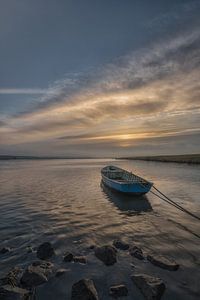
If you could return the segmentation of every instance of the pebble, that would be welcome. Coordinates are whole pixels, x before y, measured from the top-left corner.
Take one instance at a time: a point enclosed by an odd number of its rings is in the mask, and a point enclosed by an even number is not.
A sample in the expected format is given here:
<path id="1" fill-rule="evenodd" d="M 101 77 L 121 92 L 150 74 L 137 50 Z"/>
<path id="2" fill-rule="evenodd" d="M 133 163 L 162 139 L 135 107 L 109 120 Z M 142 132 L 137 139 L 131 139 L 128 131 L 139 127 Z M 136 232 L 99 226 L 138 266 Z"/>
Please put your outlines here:
<path id="1" fill-rule="evenodd" d="M 110 288 L 109 295 L 115 298 L 127 296 L 128 295 L 128 291 L 127 287 L 124 284 L 120 284 L 120 285 L 111 286 Z"/>
<path id="2" fill-rule="evenodd" d="M 117 239 L 113 241 L 113 246 L 118 249 L 123 250 L 128 250 L 129 248 L 129 244 L 128 244 L 125 242 L 121 240 Z"/>
<path id="3" fill-rule="evenodd" d="M 130 255 L 135 257 L 141 260 L 145 259 L 144 258 L 143 252 L 142 249 L 136 246 L 132 246 L 129 250 Z"/>

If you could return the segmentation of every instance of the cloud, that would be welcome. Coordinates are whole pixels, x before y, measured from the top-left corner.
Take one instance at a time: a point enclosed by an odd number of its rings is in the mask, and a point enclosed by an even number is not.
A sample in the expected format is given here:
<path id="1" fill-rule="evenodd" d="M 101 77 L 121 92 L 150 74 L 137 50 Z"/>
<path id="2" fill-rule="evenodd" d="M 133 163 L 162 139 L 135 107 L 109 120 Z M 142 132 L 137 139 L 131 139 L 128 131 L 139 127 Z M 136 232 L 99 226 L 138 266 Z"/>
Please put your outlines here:
<path id="1" fill-rule="evenodd" d="M 68 146 L 80 144 L 82 148 L 87 144 L 99 143 L 124 147 L 126 139 L 128 145 L 132 145 L 132 141 L 158 137 L 186 135 L 198 132 L 200 125 L 200 93 L 199 84 L 200 72 L 199 68 L 200 62 L 200 32 L 194 28 L 191 32 L 175 36 L 156 43 L 148 48 L 141 49 L 118 59 L 115 63 L 109 64 L 98 70 L 93 70 L 85 74 L 81 73 L 73 74 L 51 85 L 44 95 L 38 99 L 34 107 L 28 110 L 6 118 L 6 127 L 2 122 L 0 130 L 2 142 L 6 144 L 40 143 L 44 140 L 48 141 L 52 139 L 57 142 Z M 13 93 L 21 90 L 10 89 Z M 45 90 L 32 90 L 39 93 Z M 24 93 L 29 91 L 21 89 Z"/>
<path id="2" fill-rule="evenodd" d="M 46 94 L 52 94 L 51 90 L 47 89 L 30 88 L 0 88 L 0 94 L 4 95 L 5 94 L 15 94 L 13 95 L 21 94 L 30 95 L 28 94 L 32 95 L 37 94 L 35 95 Z"/>
<path id="3" fill-rule="evenodd" d="M 162 42 L 152 45 L 147 49 L 145 48 L 120 58 L 112 64 L 105 66 L 98 70 L 90 70 L 90 72 L 72 74 L 68 74 L 68 77 L 58 81 L 51 85 L 44 95 L 37 100 L 35 107 L 31 107 L 31 111 L 25 111 L 18 114 L 14 117 L 31 114 L 32 116 L 34 111 L 37 113 L 48 108 L 61 105 L 67 105 L 70 103 L 83 102 L 88 98 L 96 97 L 107 94 L 122 92 L 128 90 L 132 90 L 144 87 L 159 80 L 178 77 L 185 72 L 191 71 L 198 68 L 200 61 L 200 37 L 199 30 L 197 29 L 182 36 L 175 36 Z"/>

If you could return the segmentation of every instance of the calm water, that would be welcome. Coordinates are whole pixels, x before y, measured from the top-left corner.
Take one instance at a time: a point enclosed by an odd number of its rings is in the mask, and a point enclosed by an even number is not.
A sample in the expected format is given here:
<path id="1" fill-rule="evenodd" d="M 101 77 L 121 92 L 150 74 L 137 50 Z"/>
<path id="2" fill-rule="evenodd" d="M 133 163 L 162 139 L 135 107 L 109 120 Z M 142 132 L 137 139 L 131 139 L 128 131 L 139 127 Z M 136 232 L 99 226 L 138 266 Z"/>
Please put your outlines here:
<path id="1" fill-rule="evenodd" d="M 126 197 L 112 192 L 101 185 L 100 169 L 107 164 L 114 164 L 132 171 L 154 182 L 157 187 L 181 205 L 200 216 L 200 166 L 195 166 L 180 164 L 134 161 L 78 160 L 38 160 L 0 161 L 0 247 L 7 246 L 12 248 L 12 252 L 0 256 L 1 267 L 0 272 L 1 276 L 15 265 L 25 266 L 36 259 L 35 253 L 27 254 L 27 246 L 36 247 L 44 241 L 51 241 L 56 249 L 56 256 L 53 260 L 55 266 L 65 267 L 70 270 L 63 277 L 50 279 L 48 283 L 38 288 L 37 293 L 37 299 L 70 299 L 71 285 L 80 278 L 88 277 L 94 280 L 101 299 L 109 299 L 108 294 L 109 286 L 114 283 L 127 283 L 129 290 L 129 296 L 125 299 L 144 299 L 130 279 L 130 274 L 141 272 L 161 277 L 166 283 L 167 289 L 162 299 L 199 299 L 200 263 L 200 229 L 198 221 L 171 206 L 149 193 L 146 197 L 140 198 Z M 94 256 L 92 251 L 87 248 L 92 244 L 104 245 L 119 237 L 128 242 L 137 244 L 147 253 L 154 252 L 174 258 L 181 266 L 179 270 L 175 272 L 166 271 L 154 266 L 147 262 L 142 262 L 132 258 L 125 252 L 120 252 L 118 256 L 118 263 L 110 267 L 103 266 Z M 75 264 L 67 264 L 62 262 L 62 255 L 67 249 L 79 254 L 86 255 L 89 263 L 85 265 Z M 130 267 L 131 262 L 135 263 L 135 268 Z"/>

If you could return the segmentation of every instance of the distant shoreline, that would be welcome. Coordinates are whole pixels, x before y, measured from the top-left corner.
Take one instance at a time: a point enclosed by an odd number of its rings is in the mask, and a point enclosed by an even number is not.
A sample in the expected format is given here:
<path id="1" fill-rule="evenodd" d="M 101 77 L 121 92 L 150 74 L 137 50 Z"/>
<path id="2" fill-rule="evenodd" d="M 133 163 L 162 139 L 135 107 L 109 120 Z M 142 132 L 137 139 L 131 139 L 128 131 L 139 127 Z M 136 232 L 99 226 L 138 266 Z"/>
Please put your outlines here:
<path id="1" fill-rule="evenodd" d="M 0 155 L 0 160 L 41 160 L 58 159 L 108 159 L 110 158 L 102 157 L 101 158 L 95 157 L 61 157 L 45 156 L 29 156 L 7 155 Z"/>
<path id="2" fill-rule="evenodd" d="M 150 161 L 163 162 L 168 162 L 181 163 L 196 164 L 200 164 L 200 154 L 188 154 L 184 155 L 168 155 L 150 156 L 146 156 L 128 157 L 122 157 L 116 159 L 134 160 Z"/>
<path id="3" fill-rule="evenodd" d="M 200 164 L 200 154 L 186 154 L 184 155 L 167 155 L 149 156 L 145 156 L 125 157 L 118 157 L 114 159 L 118 160 L 140 160 L 145 161 L 166 162 L 179 163 L 196 164 Z M 4 155 L 0 155 L 0 161 L 3 160 L 48 160 L 59 159 L 57 160 L 66 159 L 112 159 L 114 158 L 103 157 L 61 157 L 55 156 L 57 157 L 49 156 L 32 156 Z"/>

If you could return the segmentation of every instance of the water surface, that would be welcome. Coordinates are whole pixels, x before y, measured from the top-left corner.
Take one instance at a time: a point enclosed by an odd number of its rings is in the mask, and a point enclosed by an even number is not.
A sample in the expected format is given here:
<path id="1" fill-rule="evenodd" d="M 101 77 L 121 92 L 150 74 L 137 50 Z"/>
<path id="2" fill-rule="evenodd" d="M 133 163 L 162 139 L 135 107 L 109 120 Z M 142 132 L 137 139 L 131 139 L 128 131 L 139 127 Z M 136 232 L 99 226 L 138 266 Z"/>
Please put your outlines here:
<path id="1" fill-rule="evenodd" d="M 179 204 L 200 216 L 200 166 L 171 163 L 133 161 L 83 160 L 28 160 L 0 161 L 0 246 L 11 246 L 11 252 L 0 256 L 1 265 L 0 272 L 1 277 L 15 265 L 25 266 L 36 259 L 35 253 L 27 253 L 27 246 L 36 247 L 44 241 L 52 242 L 56 250 L 56 256 L 53 260 L 55 266 L 61 266 L 70 270 L 63 277 L 50 279 L 48 283 L 38 288 L 37 293 L 37 299 L 41 300 L 46 299 L 70 299 L 71 285 L 82 277 L 93 278 L 101 299 L 110 299 L 108 292 L 110 284 L 127 283 L 129 290 L 129 296 L 125 299 L 143 299 L 143 297 L 131 281 L 130 274 L 141 272 L 160 277 L 165 281 L 167 288 L 162 299 L 188 299 L 199 299 L 199 286 L 200 276 L 199 271 L 200 261 L 199 257 L 200 235 L 199 221 L 171 206 L 149 193 L 144 197 L 127 197 L 111 191 L 101 184 L 100 170 L 104 165 L 113 164 L 125 168 L 154 182 L 156 186 Z M 142 248 L 146 254 L 152 252 L 169 256 L 175 259 L 181 266 L 179 270 L 175 272 L 166 271 L 152 265 L 147 261 L 142 262 L 130 257 L 127 252 L 118 252 L 118 263 L 110 267 L 106 267 L 96 259 L 92 251 L 87 248 L 92 244 L 103 245 L 112 242 L 114 238 L 122 238 L 131 244 L 136 244 Z M 62 263 L 62 255 L 67 250 L 87 256 L 88 265 Z M 132 262 L 135 266 L 134 270 L 131 266 Z"/>

